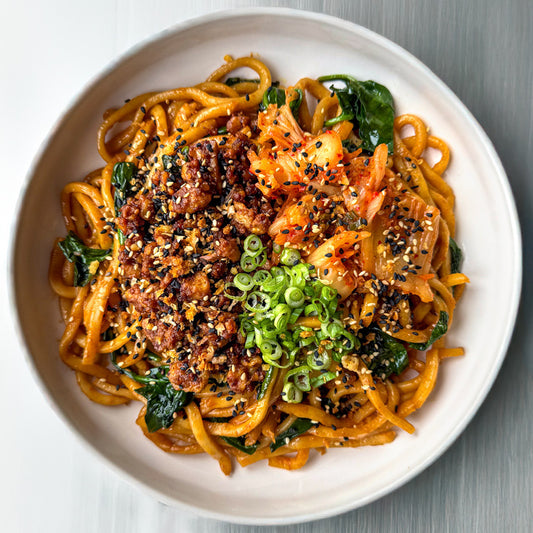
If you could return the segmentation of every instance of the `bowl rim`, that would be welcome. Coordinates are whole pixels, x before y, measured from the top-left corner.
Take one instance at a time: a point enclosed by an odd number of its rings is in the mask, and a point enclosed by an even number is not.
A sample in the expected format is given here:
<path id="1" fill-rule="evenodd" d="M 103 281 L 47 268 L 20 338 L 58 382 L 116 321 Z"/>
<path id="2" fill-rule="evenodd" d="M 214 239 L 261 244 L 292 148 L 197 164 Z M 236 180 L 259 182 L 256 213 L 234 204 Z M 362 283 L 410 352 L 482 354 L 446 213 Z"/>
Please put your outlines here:
<path id="1" fill-rule="evenodd" d="M 8 268 L 8 297 L 9 307 L 14 317 L 14 332 L 32 376 L 52 409 L 82 444 L 129 484 L 149 493 L 159 501 L 204 517 L 237 524 L 258 525 L 280 525 L 302 523 L 338 515 L 369 504 L 389 494 L 411 480 L 435 462 L 460 436 L 474 417 L 493 385 L 507 353 L 514 329 L 519 306 L 522 284 L 522 238 L 517 210 L 508 178 L 494 145 L 475 117 L 454 92 L 424 63 L 404 48 L 378 33 L 356 23 L 323 13 L 284 7 L 248 7 L 217 10 L 178 22 L 141 40 L 118 55 L 90 77 L 69 100 L 44 137 L 28 168 L 15 205 L 15 216 L 11 221 L 9 232 L 10 238 Z M 137 55 L 150 45 L 180 32 L 217 21 L 261 15 L 288 17 L 323 23 L 327 25 L 355 33 L 399 55 L 422 71 L 435 84 L 441 89 L 462 113 L 463 117 L 477 133 L 487 149 L 493 166 L 497 170 L 496 177 L 504 194 L 503 198 L 512 231 L 510 237 L 515 251 L 510 298 L 511 311 L 506 318 L 505 327 L 492 368 L 484 387 L 479 390 L 476 398 L 447 439 L 434 449 L 428 457 L 398 479 L 354 504 L 342 504 L 320 511 L 313 511 L 278 518 L 266 515 L 250 517 L 214 511 L 204 507 L 186 503 L 170 496 L 147 484 L 109 458 L 94 444 L 84 436 L 53 398 L 38 369 L 29 348 L 22 326 L 16 287 L 17 246 L 24 201 L 40 163 L 71 110 L 89 93 L 121 64 Z"/>

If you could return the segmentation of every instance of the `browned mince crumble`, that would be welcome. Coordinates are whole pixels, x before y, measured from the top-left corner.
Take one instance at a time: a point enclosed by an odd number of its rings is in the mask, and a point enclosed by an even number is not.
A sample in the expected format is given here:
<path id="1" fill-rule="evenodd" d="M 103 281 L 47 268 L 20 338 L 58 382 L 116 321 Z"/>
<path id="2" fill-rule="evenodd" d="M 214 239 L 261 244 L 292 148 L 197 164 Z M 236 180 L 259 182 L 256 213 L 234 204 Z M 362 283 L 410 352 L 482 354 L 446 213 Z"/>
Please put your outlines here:
<path id="1" fill-rule="evenodd" d="M 189 149 L 188 160 L 181 165 L 158 165 L 157 158 L 151 159 L 152 169 L 137 180 L 138 191 L 122 208 L 118 224 L 126 239 L 120 254 L 119 280 L 123 299 L 139 313 L 143 332 L 156 352 L 170 361 L 169 378 L 174 387 L 197 393 L 206 386 L 210 375 L 226 382 L 233 391 L 240 392 L 253 389 L 265 376 L 259 349 L 244 350 L 242 337 L 238 332 L 238 316 L 242 311 L 240 304 L 224 295 L 225 284 L 239 271 L 241 241 L 250 233 L 260 234 L 267 244 L 266 232 L 275 215 L 274 209 L 255 186 L 246 154 L 255 147 L 249 138 L 238 131 L 250 123 L 250 117 L 239 115 L 228 120 L 228 133 L 218 145 L 213 139 L 194 142 Z"/>

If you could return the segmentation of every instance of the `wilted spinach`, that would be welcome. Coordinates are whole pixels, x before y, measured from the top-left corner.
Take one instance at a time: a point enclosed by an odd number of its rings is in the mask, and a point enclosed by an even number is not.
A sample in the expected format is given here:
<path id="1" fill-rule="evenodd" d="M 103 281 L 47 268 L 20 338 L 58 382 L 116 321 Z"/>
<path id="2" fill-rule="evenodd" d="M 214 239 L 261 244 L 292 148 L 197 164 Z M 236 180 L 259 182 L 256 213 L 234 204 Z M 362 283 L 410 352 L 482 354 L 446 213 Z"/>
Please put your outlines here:
<path id="1" fill-rule="evenodd" d="M 463 256 L 462 251 L 458 245 L 455 240 L 450 237 L 449 242 L 450 257 L 451 267 L 451 273 L 460 273 L 461 264 Z"/>
<path id="2" fill-rule="evenodd" d="M 239 450 L 249 455 L 251 455 L 257 451 L 258 444 L 251 445 L 247 446 L 245 443 L 245 436 L 239 437 L 220 437 L 227 443 Z"/>
<path id="3" fill-rule="evenodd" d="M 168 372 L 169 368 L 166 364 L 151 369 L 148 375 L 141 376 L 125 368 L 121 368 L 116 362 L 116 353 L 113 353 L 111 357 L 112 362 L 119 372 L 123 373 L 132 379 L 145 385 L 135 390 L 147 399 L 147 404 L 145 418 L 146 425 L 149 432 L 154 432 L 162 428 L 168 428 L 174 422 L 174 414 L 190 403 L 193 394 L 182 390 L 177 390 L 173 387 L 168 378 Z"/>
<path id="4" fill-rule="evenodd" d="M 58 242 L 59 246 L 68 261 L 74 263 L 74 286 L 85 286 L 96 272 L 97 266 L 92 263 L 103 261 L 110 253 L 110 249 L 99 249 L 87 247 L 83 243 L 73 232 L 69 232 L 66 238 Z"/>
<path id="5" fill-rule="evenodd" d="M 358 147 L 355 143 L 350 140 L 347 139 L 342 141 L 342 145 L 345 150 L 349 153 L 351 153 L 355 152 L 358 148 Z"/>
<path id="6" fill-rule="evenodd" d="M 432 332 L 430 337 L 426 343 L 410 343 L 410 347 L 418 350 L 423 351 L 429 349 L 434 342 L 441 337 L 447 333 L 448 327 L 448 321 L 449 317 L 447 312 L 441 311 L 439 315 L 439 318 Z"/>
<path id="7" fill-rule="evenodd" d="M 265 111 L 271 103 L 280 107 L 286 103 L 286 95 L 284 90 L 274 86 L 270 86 L 264 93 L 262 101 L 259 106 L 260 111 Z M 299 109 L 303 99 L 303 93 L 300 89 L 296 89 L 297 97 L 293 99 L 289 102 L 289 106 L 295 118 L 298 118 Z"/>
<path id="8" fill-rule="evenodd" d="M 259 83 L 261 81 L 258 79 L 246 79 L 238 77 L 229 77 L 224 83 L 228 86 L 232 86 L 238 84 L 238 83 L 247 82 Z"/>
<path id="9" fill-rule="evenodd" d="M 382 331 L 376 326 L 371 326 L 360 331 L 363 337 L 361 349 L 362 357 L 367 367 L 373 375 L 389 377 L 393 373 L 398 375 L 406 369 L 409 362 L 406 348 L 402 343 Z M 373 335 L 372 340 L 367 339 Z"/>
<path id="10" fill-rule="evenodd" d="M 132 195 L 132 183 L 137 173 L 137 168 L 134 163 L 126 162 L 119 162 L 114 165 L 111 182 L 115 189 L 114 195 L 115 213 L 118 217 L 121 208 L 126 202 L 128 197 Z"/>
<path id="11" fill-rule="evenodd" d="M 331 87 L 337 96 L 342 111 L 340 115 L 325 122 L 325 127 L 330 127 L 339 122 L 347 120 L 353 122 L 358 129 L 362 143 L 361 148 L 372 153 L 378 145 L 383 143 L 387 145 L 389 153 L 393 154 L 393 134 L 394 106 L 392 96 L 389 90 L 385 87 L 372 80 L 360 81 L 348 75 L 341 74 L 339 75 L 329 75 L 318 78 L 321 82 L 341 80 L 346 84 L 344 88 Z"/>
<path id="12" fill-rule="evenodd" d="M 287 430 L 278 435 L 276 439 L 270 446 L 271 451 L 274 451 L 279 448 L 287 444 L 287 439 L 291 440 L 299 436 L 307 431 L 314 426 L 313 422 L 311 420 L 304 418 L 297 418 L 293 423 Z"/>

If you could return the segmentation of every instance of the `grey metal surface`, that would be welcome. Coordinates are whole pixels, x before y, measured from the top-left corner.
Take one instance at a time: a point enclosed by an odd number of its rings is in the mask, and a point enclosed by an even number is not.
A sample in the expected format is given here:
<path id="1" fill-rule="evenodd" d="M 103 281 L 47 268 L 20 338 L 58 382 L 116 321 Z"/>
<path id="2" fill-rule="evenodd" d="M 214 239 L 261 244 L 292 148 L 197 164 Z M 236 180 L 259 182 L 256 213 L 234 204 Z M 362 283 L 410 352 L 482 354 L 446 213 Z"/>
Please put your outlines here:
<path id="1" fill-rule="evenodd" d="M 40 516 L 32 516 L 31 502 L 17 502 L 26 514 L 19 519 L 24 531 L 207 532 L 227 533 L 292 532 L 468 532 L 533 531 L 533 301 L 533 290 L 528 279 L 533 263 L 532 243 L 533 169 L 533 5 L 531 0 L 486 1 L 482 0 L 323 0 L 266 1 L 222 0 L 140 1 L 110 0 L 107 12 L 84 3 L 50 1 L 69 24 L 94 24 L 94 39 L 109 39 L 111 53 L 177 21 L 217 9 L 258 5 L 284 6 L 325 12 L 363 25 L 389 38 L 413 53 L 445 81 L 473 113 L 492 139 L 508 174 L 520 213 L 525 251 L 524 289 L 518 321 L 508 356 L 489 396 L 466 431 L 439 460 L 418 477 L 392 494 L 361 509 L 334 518 L 297 526 L 269 528 L 238 526 L 199 518 L 156 502 L 141 491 L 129 486 L 103 467 L 77 461 L 81 448 L 69 444 L 69 455 L 65 465 L 56 465 L 58 479 L 70 479 L 70 485 L 62 492 L 55 486 L 53 494 L 61 494 L 61 499 L 48 502 L 57 517 L 56 523 L 44 523 L 36 530 Z M 10 20 L 10 24 L 20 24 L 21 35 L 32 38 L 23 26 L 33 12 L 31 3 L 50 14 L 51 38 L 61 38 L 61 24 L 53 22 L 54 6 L 45 9 L 39 0 L 28 4 L 24 19 Z M 102 68 L 108 57 L 93 54 L 92 73 Z M 46 56 L 35 42 L 35 57 Z M 22 463 L 33 459 L 20 456 L 14 458 Z M 72 468 L 71 479 L 64 471 Z M 21 480 L 26 488 L 32 481 Z M 494 216 L 498 217 L 498 208 L 494 205 Z"/>

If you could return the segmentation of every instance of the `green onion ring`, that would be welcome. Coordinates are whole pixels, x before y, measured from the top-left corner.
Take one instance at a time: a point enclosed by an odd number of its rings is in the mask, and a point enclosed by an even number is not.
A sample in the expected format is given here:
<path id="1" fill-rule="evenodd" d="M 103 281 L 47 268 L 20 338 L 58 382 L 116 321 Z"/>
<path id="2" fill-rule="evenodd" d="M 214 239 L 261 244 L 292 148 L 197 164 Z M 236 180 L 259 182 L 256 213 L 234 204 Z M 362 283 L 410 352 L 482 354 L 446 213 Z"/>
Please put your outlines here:
<path id="1" fill-rule="evenodd" d="M 246 273 L 238 273 L 235 277 L 233 281 L 234 285 L 238 288 L 243 291 L 248 291 L 252 289 L 255 285 L 254 281 L 250 275 Z"/>
<path id="2" fill-rule="evenodd" d="M 301 255 L 299 251 L 295 249 L 288 248 L 284 248 L 280 256 L 280 262 L 285 265 L 290 266 L 294 266 L 298 264 L 301 260 Z"/>
<path id="3" fill-rule="evenodd" d="M 305 296 L 302 290 L 296 287 L 290 287 L 285 290 L 284 296 L 287 303 L 290 307 L 295 308 L 301 307 L 305 301 Z"/>
<path id="4" fill-rule="evenodd" d="M 289 382 L 284 385 L 282 393 L 282 397 L 285 402 L 292 403 L 300 403 L 303 398 L 303 392 L 299 389 L 293 384 L 293 383 Z"/>
<path id="5" fill-rule="evenodd" d="M 255 291 L 247 295 L 244 305 L 247 310 L 254 312 L 263 312 L 267 311 L 270 307 L 271 303 L 271 299 L 269 295 L 263 292 L 259 291 Z"/>

